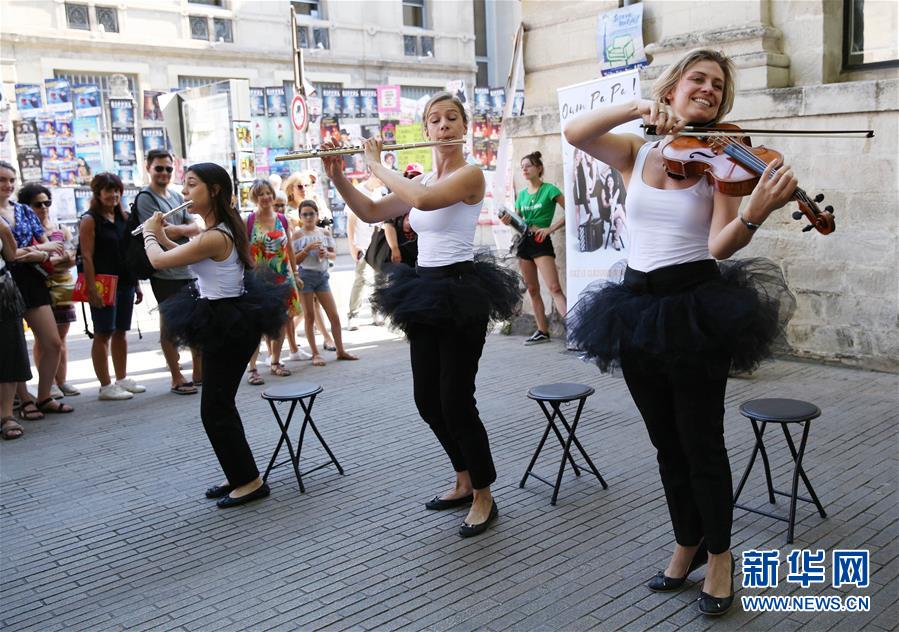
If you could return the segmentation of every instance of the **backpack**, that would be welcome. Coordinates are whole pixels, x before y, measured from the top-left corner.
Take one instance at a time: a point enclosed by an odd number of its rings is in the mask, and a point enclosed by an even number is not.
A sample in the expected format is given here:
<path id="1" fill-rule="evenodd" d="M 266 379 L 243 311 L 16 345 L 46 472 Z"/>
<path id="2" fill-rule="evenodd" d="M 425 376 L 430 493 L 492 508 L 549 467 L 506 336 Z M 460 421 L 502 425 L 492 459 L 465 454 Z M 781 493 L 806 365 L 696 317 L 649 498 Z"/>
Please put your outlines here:
<path id="1" fill-rule="evenodd" d="M 142 232 L 135 235 L 131 234 L 140 224 L 137 208 L 137 199 L 148 191 L 140 191 L 130 205 L 130 214 L 126 222 L 125 247 L 125 265 L 139 281 L 149 279 L 156 271 L 150 262 L 145 252 L 144 241 Z"/>

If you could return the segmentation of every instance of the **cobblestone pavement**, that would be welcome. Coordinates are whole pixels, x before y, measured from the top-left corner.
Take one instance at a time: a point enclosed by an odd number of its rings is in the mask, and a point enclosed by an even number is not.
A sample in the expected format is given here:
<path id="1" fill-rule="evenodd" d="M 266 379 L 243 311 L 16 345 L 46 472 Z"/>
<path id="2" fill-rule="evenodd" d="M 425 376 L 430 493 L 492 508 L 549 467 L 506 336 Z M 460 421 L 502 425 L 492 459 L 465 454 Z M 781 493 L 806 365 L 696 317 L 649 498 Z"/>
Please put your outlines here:
<path id="1" fill-rule="evenodd" d="M 750 614 L 738 607 L 722 620 L 705 619 L 696 610 L 702 572 L 680 594 L 651 594 L 642 584 L 666 564 L 672 538 L 653 451 L 622 380 L 602 375 L 554 343 L 525 349 L 520 337 L 489 336 L 478 377 L 478 403 L 490 435 L 500 477 L 494 487 L 501 514 L 494 528 L 481 537 L 463 540 L 456 533 L 466 509 L 427 513 L 422 504 L 453 479 L 449 463 L 413 406 L 407 345 L 381 328 L 366 326 L 349 338 L 363 359 L 357 363 L 330 362 L 324 369 L 293 362 L 291 379 L 265 375 L 268 384 L 315 380 L 326 389 L 314 406 L 314 419 L 347 472 L 341 477 L 331 466 L 306 477 L 307 493 L 301 496 L 288 466 L 273 472 L 271 498 L 229 511 L 218 510 L 201 492 L 222 477 L 198 418 L 199 398 L 171 396 L 155 333 L 132 345 L 133 373 L 150 388 L 127 403 L 96 401 L 83 338 L 73 340 L 73 371 L 85 394 L 70 400 L 77 413 L 26 424 L 26 437 L 0 445 L 2 544 L 0 623 L 7 630 L 184 629 L 188 630 L 337 629 L 480 630 L 684 629 L 821 630 L 893 629 L 897 621 L 897 376 L 788 361 L 769 363 L 749 379 L 731 379 L 727 399 L 727 439 L 736 481 L 747 463 L 752 431 L 736 410 L 740 402 L 759 396 L 797 397 L 817 403 L 825 413 L 812 426 L 805 468 L 829 515 L 822 520 L 811 506 L 800 502 L 795 545 L 786 547 L 786 524 L 737 510 L 734 518 L 734 551 L 750 548 L 799 548 L 868 548 L 872 557 L 871 586 L 844 592 L 872 596 L 870 613 Z M 532 479 L 523 490 L 517 485 L 545 425 L 538 407 L 524 396 L 530 385 L 571 380 L 594 385 L 577 434 L 610 486 L 604 491 L 595 479 L 566 472 L 557 506 L 550 506 L 551 489 Z M 238 402 L 258 464 L 265 466 L 279 435 L 260 388 L 243 384 Z M 789 489 L 789 453 L 773 428 L 768 442 L 777 488 Z M 786 581 L 783 563 L 780 586 L 768 593 L 744 588 L 739 594 L 840 594 L 826 583 L 804 590 Z M 756 469 L 743 496 L 751 505 L 766 505 L 762 472 Z M 550 444 L 536 471 L 552 477 L 562 450 Z M 324 458 L 313 437 L 302 453 L 308 468 Z"/>

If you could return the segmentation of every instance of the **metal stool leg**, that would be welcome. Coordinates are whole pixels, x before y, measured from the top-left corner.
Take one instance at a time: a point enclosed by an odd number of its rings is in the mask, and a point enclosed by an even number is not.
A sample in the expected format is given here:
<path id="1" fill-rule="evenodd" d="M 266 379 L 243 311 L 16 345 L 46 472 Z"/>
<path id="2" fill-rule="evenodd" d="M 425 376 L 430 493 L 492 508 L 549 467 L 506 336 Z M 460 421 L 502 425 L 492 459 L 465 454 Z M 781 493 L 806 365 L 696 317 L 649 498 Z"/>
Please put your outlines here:
<path id="1" fill-rule="evenodd" d="M 565 445 L 565 440 L 555 422 L 556 418 L 564 419 L 564 418 L 561 412 L 561 402 L 551 402 L 551 404 L 553 411 L 552 415 L 549 414 L 543 401 L 538 400 L 538 403 L 543 411 L 549 422 L 549 423 L 559 442 L 561 447 L 564 449 Z M 568 454 L 568 459 L 576 475 L 580 476 L 580 469 L 574 461 L 570 454 Z"/>
<path id="2" fill-rule="evenodd" d="M 552 425 L 548 423 L 545 429 L 544 433 L 532 458 L 519 484 L 520 489 L 524 487 L 526 481 L 532 470 L 549 434 Z"/>
<path id="3" fill-rule="evenodd" d="M 760 433 L 755 420 L 751 419 L 753 430 L 756 438 L 754 446 L 745 470 L 737 486 L 733 499 L 733 504 L 736 505 L 750 473 L 754 465 L 756 457 L 760 450 L 760 446 L 763 446 L 762 439 L 762 434 Z"/>
<path id="4" fill-rule="evenodd" d="M 310 399 L 308 408 L 301 402 L 305 414 L 304 423 L 308 418 L 308 424 L 329 456 L 330 461 L 322 466 L 318 467 L 323 467 L 332 463 L 334 464 L 341 475 L 344 475 L 344 471 L 317 428 L 311 415 L 311 411 L 315 398 L 315 394 Z"/>
<path id="5" fill-rule="evenodd" d="M 799 475 L 802 479 L 811 497 L 811 501 L 815 504 L 822 518 L 826 518 L 827 516 L 825 511 L 812 487 L 810 482 L 802 466 L 802 460 L 804 456 L 805 445 L 808 434 L 810 430 L 810 421 L 805 421 L 804 427 L 803 437 L 799 452 L 796 451 L 793 440 L 785 425 L 783 427 L 788 446 L 797 468 Z M 805 500 L 801 497 L 798 498 Z"/>
<path id="6" fill-rule="evenodd" d="M 269 400 L 273 413 L 281 431 L 281 436 L 267 468 L 262 478 L 264 483 L 274 466 L 274 464 L 283 443 L 286 443 L 301 493 L 305 493 L 304 487 L 299 469 L 299 451 L 302 441 L 302 432 L 296 456 L 288 434 L 288 430 L 297 404 L 297 400 L 292 401 L 291 406 L 286 420 L 283 423 L 274 401 Z"/>
<path id="7" fill-rule="evenodd" d="M 767 422 L 763 422 L 760 430 L 756 428 L 756 421 L 752 420 L 753 429 L 757 434 L 759 442 L 759 449 L 762 458 L 770 504 L 775 504 L 774 490 L 773 485 L 770 466 L 766 449 L 762 438 L 767 426 Z"/>
<path id="8" fill-rule="evenodd" d="M 559 416 L 562 423 L 568 433 L 571 440 L 594 474 L 598 478 L 604 489 L 609 488 L 607 484 L 577 438 L 575 433 L 577 425 L 581 415 L 582 410 L 585 404 L 586 398 L 579 399 L 579 405 L 573 422 L 570 427 L 567 422 L 560 412 Z"/>

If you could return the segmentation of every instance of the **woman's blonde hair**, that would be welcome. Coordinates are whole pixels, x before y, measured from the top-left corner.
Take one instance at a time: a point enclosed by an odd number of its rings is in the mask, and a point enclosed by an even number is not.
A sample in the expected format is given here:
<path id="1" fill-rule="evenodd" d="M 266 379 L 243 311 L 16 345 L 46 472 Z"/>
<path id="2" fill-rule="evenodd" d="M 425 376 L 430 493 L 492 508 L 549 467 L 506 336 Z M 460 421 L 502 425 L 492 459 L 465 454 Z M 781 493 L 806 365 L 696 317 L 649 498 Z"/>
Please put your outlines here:
<path id="1" fill-rule="evenodd" d="M 303 185 L 305 190 L 305 183 L 302 174 L 299 172 L 294 172 L 286 179 L 282 181 L 282 189 L 287 196 L 289 205 L 297 207 L 305 196 L 295 196 L 294 193 L 297 185 Z"/>
<path id="2" fill-rule="evenodd" d="M 448 100 L 451 101 L 461 114 L 464 123 L 467 129 L 469 121 L 469 117 L 461 100 L 455 95 L 447 91 L 440 91 L 432 96 L 425 105 L 423 111 L 422 126 L 427 136 L 427 121 L 430 110 L 436 103 Z"/>
<path id="3" fill-rule="evenodd" d="M 711 61 L 717 63 L 722 70 L 724 77 L 724 84 L 722 92 L 722 98 L 715 118 L 709 122 L 714 124 L 719 122 L 732 110 L 735 94 L 735 69 L 731 60 L 721 52 L 713 49 L 703 48 L 697 48 L 688 52 L 677 62 L 667 67 L 655 81 L 652 88 L 652 98 L 657 101 L 665 101 L 667 95 L 694 63 L 702 61 Z"/>

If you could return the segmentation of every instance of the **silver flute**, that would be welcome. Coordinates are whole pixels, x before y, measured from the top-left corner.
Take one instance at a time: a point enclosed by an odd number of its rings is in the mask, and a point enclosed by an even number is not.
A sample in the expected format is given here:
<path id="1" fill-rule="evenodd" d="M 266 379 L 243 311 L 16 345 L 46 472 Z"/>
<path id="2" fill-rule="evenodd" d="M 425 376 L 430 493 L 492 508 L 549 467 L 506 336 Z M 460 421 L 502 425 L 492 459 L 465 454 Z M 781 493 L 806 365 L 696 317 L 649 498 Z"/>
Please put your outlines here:
<path id="1" fill-rule="evenodd" d="M 163 221 L 176 213 L 188 208 L 192 206 L 193 202 L 189 200 L 165 213 L 163 216 Z M 142 233 L 144 225 L 147 223 L 145 221 L 132 231 L 131 235 L 136 236 Z"/>

